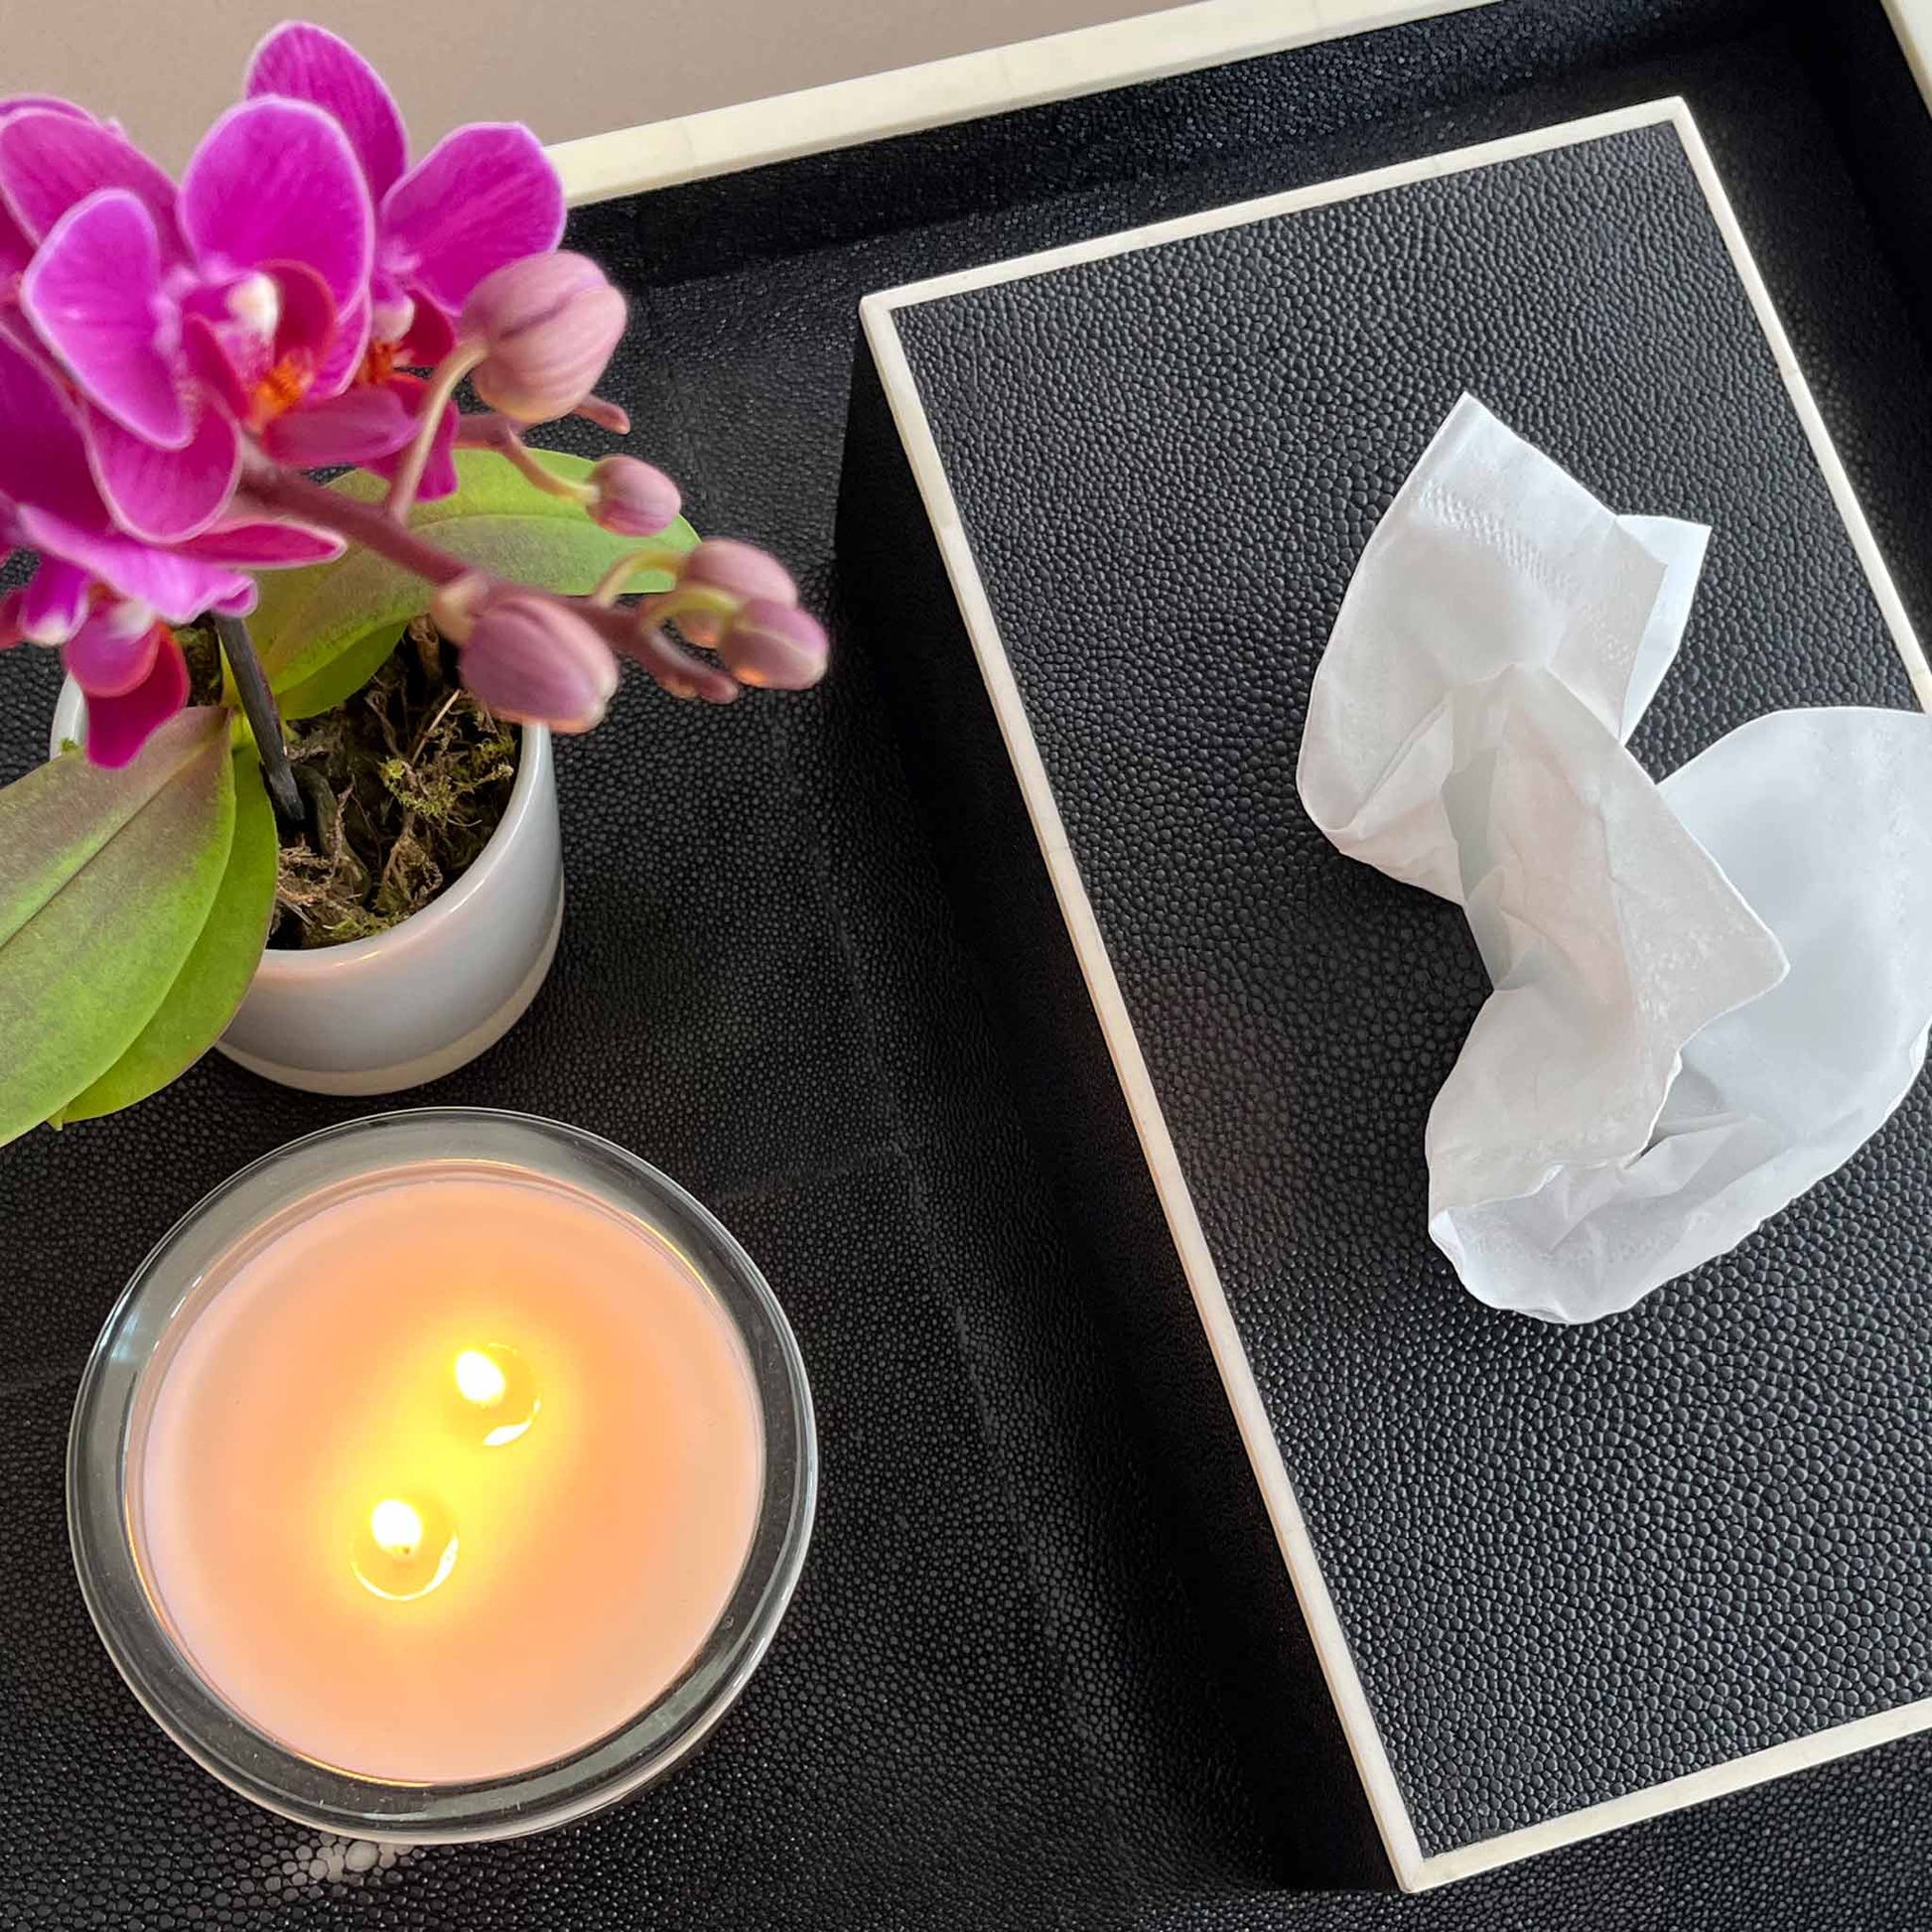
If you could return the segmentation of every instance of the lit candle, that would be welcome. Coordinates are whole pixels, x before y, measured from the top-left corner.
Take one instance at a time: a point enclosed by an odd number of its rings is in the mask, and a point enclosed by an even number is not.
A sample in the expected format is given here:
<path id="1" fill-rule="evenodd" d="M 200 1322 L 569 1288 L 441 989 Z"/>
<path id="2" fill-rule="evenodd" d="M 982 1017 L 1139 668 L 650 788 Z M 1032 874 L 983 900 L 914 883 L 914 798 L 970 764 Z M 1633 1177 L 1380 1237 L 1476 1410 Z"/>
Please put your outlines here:
<path id="1" fill-rule="evenodd" d="M 245 1251 L 150 1366 L 154 1383 L 127 1487 L 138 1563 L 161 1619 L 193 1668 L 230 1710 L 294 1754 L 367 1779 L 438 1783 L 498 1779 L 575 1753 L 633 1719 L 677 1680 L 718 1623 L 744 1568 L 759 1512 L 763 1451 L 758 1391 L 740 1330 L 674 1243 L 589 1195 L 534 1174 L 416 1169 L 331 1197 Z"/>

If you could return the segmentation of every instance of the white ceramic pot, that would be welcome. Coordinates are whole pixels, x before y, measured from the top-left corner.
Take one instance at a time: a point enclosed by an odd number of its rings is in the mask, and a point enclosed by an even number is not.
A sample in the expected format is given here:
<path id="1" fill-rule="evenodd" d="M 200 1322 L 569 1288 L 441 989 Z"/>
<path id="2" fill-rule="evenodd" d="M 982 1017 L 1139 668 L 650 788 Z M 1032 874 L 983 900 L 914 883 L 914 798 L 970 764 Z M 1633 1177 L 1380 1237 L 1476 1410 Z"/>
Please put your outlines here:
<path id="1" fill-rule="evenodd" d="M 460 1067 L 491 1046 L 525 1012 L 548 974 L 560 930 L 565 893 L 550 735 L 542 726 L 523 730 L 519 766 L 505 814 L 483 852 L 456 884 L 425 908 L 373 939 L 306 950 L 269 948 L 218 1048 L 235 1062 L 281 1084 L 324 1093 L 360 1095 L 392 1092 L 435 1079 Z M 70 680 L 60 695 L 51 732 L 50 755 L 84 736 L 84 699 Z"/>

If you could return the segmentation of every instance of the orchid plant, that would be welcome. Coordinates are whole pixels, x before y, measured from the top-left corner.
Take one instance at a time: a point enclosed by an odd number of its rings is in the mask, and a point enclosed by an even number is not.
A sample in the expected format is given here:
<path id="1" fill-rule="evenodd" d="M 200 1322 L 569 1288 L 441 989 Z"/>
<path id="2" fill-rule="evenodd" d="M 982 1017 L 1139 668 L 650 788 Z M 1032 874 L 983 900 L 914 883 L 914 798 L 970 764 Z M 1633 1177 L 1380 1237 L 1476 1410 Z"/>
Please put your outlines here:
<path id="1" fill-rule="evenodd" d="M 780 564 L 748 544 L 694 537 L 668 476 L 623 453 L 591 463 L 527 447 L 527 427 L 575 414 L 621 436 L 628 421 L 596 387 L 626 324 L 624 300 L 590 259 L 558 248 L 566 214 L 557 176 L 529 129 L 507 123 L 460 127 L 411 166 L 402 118 L 382 80 L 349 46 L 316 26 L 290 23 L 269 34 L 248 65 L 241 101 L 215 121 L 176 183 L 114 124 L 55 98 L 0 100 L 0 550 L 35 553 L 31 576 L 0 600 L 0 646 L 56 646 L 88 705 L 85 743 L 0 792 L 0 1138 L 127 1105 L 166 1083 L 213 1043 L 245 991 L 268 929 L 279 838 L 297 837 L 305 809 L 283 743 L 283 722 L 329 710 L 372 676 L 410 619 L 428 613 L 470 691 L 498 718 L 580 733 L 600 721 L 627 658 L 674 696 L 729 703 L 746 685 L 803 689 L 823 675 L 827 641 Z M 194 706 L 178 627 L 207 620 L 221 639 L 222 702 Z M 483 408 L 458 407 L 465 378 Z M 330 484 L 306 473 L 345 467 Z"/>

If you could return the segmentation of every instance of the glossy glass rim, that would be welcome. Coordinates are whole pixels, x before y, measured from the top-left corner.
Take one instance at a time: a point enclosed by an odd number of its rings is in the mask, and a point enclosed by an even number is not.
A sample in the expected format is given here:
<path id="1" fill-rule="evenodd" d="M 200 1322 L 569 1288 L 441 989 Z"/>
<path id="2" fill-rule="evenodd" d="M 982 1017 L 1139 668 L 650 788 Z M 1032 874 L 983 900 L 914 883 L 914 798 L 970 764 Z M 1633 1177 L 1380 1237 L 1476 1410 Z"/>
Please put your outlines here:
<path id="1" fill-rule="evenodd" d="M 80 1589 L 104 1645 L 135 1696 L 178 1744 L 214 1776 L 255 1803 L 313 1829 L 400 1844 L 449 1843 L 524 1835 L 570 1822 L 658 1778 L 693 1748 L 733 1704 L 767 1649 L 796 1585 L 810 1537 L 816 1494 L 816 1446 L 811 1398 L 796 1337 L 757 1265 L 705 1206 L 653 1167 L 598 1136 L 535 1116 L 471 1107 L 386 1112 L 327 1128 L 258 1159 L 201 1200 L 149 1253 L 109 1314 L 81 1377 L 69 1435 L 67 1479 L 69 1533 Z M 657 1700 L 621 1726 L 573 1754 L 527 1771 L 469 1784 L 403 1784 L 358 1776 L 305 1757 L 254 1726 L 206 1684 L 171 1636 L 142 1578 L 124 1475 L 146 1367 L 214 1265 L 248 1237 L 295 1217 L 315 1196 L 393 1169 L 452 1162 L 524 1171 L 578 1189 L 656 1230 L 683 1253 L 736 1324 L 750 1362 L 764 1435 L 761 1500 L 745 1566 L 723 1614 L 684 1672 Z"/>

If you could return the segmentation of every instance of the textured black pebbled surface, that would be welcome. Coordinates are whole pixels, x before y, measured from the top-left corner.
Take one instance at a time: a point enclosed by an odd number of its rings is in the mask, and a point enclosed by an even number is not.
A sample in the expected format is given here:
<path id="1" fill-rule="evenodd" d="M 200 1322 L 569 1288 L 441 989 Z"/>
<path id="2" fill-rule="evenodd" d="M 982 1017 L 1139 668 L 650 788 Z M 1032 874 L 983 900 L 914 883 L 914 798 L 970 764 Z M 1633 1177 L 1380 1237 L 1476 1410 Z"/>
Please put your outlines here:
<path id="1" fill-rule="evenodd" d="M 1760 711 L 1803 702 L 1910 706 L 1910 686 L 1674 128 L 1666 124 L 898 309 L 898 329 L 1068 835 L 1328 1584 L 1425 1854 L 1448 1851 L 1932 1694 L 1932 1606 L 1924 1590 L 1932 1343 L 1932 1096 L 1921 1090 L 1858 1160 L 1737 1251 L 1616 1321 L 1564 1331 L 1479 1308 L 1427 1239 L 1422 1123 L 1488 987 L 1458 911 L 1335 855 L 1301 811 L 1292 784 L 1309 684 L 1351 570 L 1376 519 L 1464 386 L 1617 506 L 1709 520 L 1716 533 L 1685 649 L 1634 747 L 1659 775 Z"/>
<path id="2" fill-rule="evenodd" d="M 627 1143 L 699 1190 L 759 1256 L 800 1331 L 817 1396 L 827 1478 L 812 1556 L 791 1616 L 750 1692 L 697 1758 L 656 1792 L 574 1829 L 524 1844 L 425 1852 L 359 1876 L 306 1834 L 253 1811 L 193 1768 L 134 1708 L 90 1634 L 66 1561 L 59 1480 L 67 1413 L 81 1354 L 126 1272 L 174 1215 L 248 1158 L 358 1105 L 286 1095 L 215 1061 L 132 1116 L 0 1150 L 0 1926 L 271 1932 L 862 1932 L 1144 1926 L 1238 1932 L 1920 1932 L 1932 1916 L 1932 1746 L 1917 1740 L 1420 1899 L 1304 1889 L 1325 1873 L 1279 1839 L 1283 1820 L 1350 1829 L 1353 1780 L 1333 1770 L 1277 1785 L 1232 1723 L 1320 1744 L 1326 1704 L 1216 1693 L 1235 1663 L 1213 1614 L 1241 1552 L 1208 1548 L 1200 1615 L 1176 1598 L 1175 1569 L 1197 1526 L 1170 1506 L 1163 1453 L 1142 1442 L 1105 1276 L 1070 1255 L 933 865 L 876 690 L 874 652 L 842 635 L 840 669 L 817 698 L 702 715 L 627 686 L 607 727 L 559 756 L 572 899 L 556 975 L 524 1024 L 483 1061 L 421 1096 L 551 1111 Z M 871 288 L 1683 86 L 1695 95 L 1844 448 L 1897 558 L 1920 549 L 1932 483 L 1925 369 L 1806 73 L 1773 38 L 1684 56 L 1681 42 L 1764 10 L 1709 0 L 1501 0 L 1501 5 L 1272 64 L 1279 85 L 1191 83 L 1150 124 L 1127 95 L 1083 104 L 1055 148 L 1007 123 L 989 209 L 929 227 L 985 154 L 967 131 L 903 147 L 884 183 L 861 171 L 848 243 L 792 226 L 781 170 L 767 173 L 755 263 L 672 287 L 650 209 L 627 203 L 579 214 L 574 229 L 633 294 L 635 325 L 611 384 L 638 414 L 638 445 L 686 482 L 697 521 L 778 543 L 825 595 L 859 295 Z M 53 666 L 24 650 L 0 656 L 0 777 L 39 757 Z M 705 219 L 729 230 L 746 205 L 721 196 Z M 1640 72 L 1596 63 L 1656 54 Z"/>
<path id="3" fill-rule="evenodd" d="M 1344 136 L 1379 115 L 1409 118 L 1456 108 L 1476 92 L 1496 94 L 1750 29 L 1776 8 L 1751 0 L 1494 0 L 1458 16 L 1309 45 L 1281 55 L 1180 74 L 1132 89 L 1130 112 L 1120 94 L 1079 95 L 1020 112 L 929 130 L 661 191 L 632 205 L 639 238 L 667 278 L 740 272 L 748 261 L 972 214 L 993 214 L 1047 196 L 1115 188 L 1224 163 L 1256 147 Z M 1917 111 L 1909 73 L 1892 51 L 1878 87 L 1868 57 L 1857 71 L 1860 132 L 1882 137 Z M 1890 35 L 1877 0 L 1836 0 L 1829 27 L 1808 52 L 1815 65 L 1836 64 L 1847 29 L 1882 39 Z M 1911 142 L 1893 138 L 1883 164 L 1895 174 Z"/>

